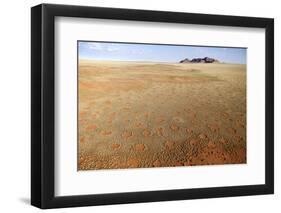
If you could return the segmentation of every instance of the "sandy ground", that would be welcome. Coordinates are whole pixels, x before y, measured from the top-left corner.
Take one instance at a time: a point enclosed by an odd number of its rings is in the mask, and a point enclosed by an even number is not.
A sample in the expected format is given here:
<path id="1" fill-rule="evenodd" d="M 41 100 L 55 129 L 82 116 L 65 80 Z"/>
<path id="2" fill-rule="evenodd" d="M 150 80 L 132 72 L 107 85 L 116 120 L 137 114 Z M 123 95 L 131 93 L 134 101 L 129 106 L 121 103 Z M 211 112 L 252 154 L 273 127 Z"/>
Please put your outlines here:
<path id="1" fill-rule="evenodd" d="M 93 61 L 79 60 L 79 116 L 78 129 L 79 133 L 78 148 L 78 170 L 128 168 L 159 167 L 207 165 L 246 163 L 246 66 L 230 64 L 181 64 Z"/>

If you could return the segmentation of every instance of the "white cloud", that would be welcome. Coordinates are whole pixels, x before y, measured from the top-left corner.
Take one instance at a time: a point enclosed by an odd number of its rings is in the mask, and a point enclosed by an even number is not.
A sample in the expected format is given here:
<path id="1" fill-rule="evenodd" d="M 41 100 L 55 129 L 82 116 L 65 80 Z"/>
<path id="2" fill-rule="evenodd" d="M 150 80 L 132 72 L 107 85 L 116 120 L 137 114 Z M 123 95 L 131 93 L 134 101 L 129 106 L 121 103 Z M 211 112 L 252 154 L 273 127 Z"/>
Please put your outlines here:
<path id="1" fill-rule="evenodd" d="M 103 50 L 103 48 L 101 44 L 97 43 L 87 43 L 87 47 L 90 49 L 97 50 Z"/>
<path id="2" fill-rule="evenodd" d="M 111 52 L 116 51 L 120 50 L 119 49 L 118 47 L 113 45 L 114 46 L 111 45 L 107 47 L 106 50 Z"/>
<path id="3" fill-rule="evenodd" d="M 89 43 L 84 43 L 86 44 L 85 46 L 89 49 L 99 51 L 105 51 L 112 52 L 117 51 L 121 48 L 117 47 L 119 46 L 115 44 L 99 43 L 95 43 L 87 42 Z"/>

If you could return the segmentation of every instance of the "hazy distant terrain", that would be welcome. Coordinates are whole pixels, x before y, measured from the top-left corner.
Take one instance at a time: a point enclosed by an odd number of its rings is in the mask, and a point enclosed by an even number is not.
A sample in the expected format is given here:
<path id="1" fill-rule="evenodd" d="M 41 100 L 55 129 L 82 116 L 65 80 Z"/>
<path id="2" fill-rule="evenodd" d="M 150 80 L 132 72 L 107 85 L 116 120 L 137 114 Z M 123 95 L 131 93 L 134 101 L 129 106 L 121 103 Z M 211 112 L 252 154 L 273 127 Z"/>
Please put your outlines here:
<path id="1" fill-rule="evenodd" d="M 219 63 L 209 64 L 185 64 L 121 62 L 107 61 L 93 61 L 79 60 L 79 115 L 78 130 L 79 134 L 78 147 L 78 170 L 148 167 L 190 166 L 197 165 L 246 163 L 246 65 L 224 64 Z"/>

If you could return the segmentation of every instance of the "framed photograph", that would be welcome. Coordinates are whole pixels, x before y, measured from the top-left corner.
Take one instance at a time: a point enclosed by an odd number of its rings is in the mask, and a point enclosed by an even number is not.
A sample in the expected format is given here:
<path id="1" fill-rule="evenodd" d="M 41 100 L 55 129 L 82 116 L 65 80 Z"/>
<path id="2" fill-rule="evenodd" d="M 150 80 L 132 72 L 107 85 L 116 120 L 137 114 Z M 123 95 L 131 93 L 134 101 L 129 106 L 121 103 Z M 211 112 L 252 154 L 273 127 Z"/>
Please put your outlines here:
<path id="1" fill-rule="evenodd" d="M 43 4 L 31 8 L 31 59 L 32 132 L 31 147 L 31 204 L 40 208 L 52 208 L 190 199 L 270 194 L 274 191 L 274 20 L 269 18 L 246 17 L 108 8 Z"/>

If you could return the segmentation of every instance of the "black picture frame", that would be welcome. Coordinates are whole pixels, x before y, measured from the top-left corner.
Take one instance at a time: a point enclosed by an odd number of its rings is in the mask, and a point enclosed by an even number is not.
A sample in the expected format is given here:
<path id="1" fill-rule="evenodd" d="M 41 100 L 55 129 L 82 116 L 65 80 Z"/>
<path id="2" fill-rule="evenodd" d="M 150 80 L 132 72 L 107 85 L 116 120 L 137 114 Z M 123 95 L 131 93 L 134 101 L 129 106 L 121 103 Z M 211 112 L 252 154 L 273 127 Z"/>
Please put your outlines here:
<path id="1" fill-rule="evenodd" d="M 206 198 L 268 194 L 274 193 L 274 20 L 269 18 L 230 16 L 186 13 L 140 10 L 119 9 L 96 7 L 74 6 L 46 4 L 42 4 L 31 8 L 31 204 L 42 209 L 51 208 L 70 207 L 114 204 L 148 202 L 176 200 Z M 246 27 L 257 28 L 264 28 L 266 36 L 265 61 L 266 118 L 265 139 L 265 184 L 258 185 L 232 186 L 206 188 L 153 191 L 121 193 L 84 195 L 62 196 L 57 197 L 54 195 L 55 183 L 54 156 L 55 144 L 55 88 L 54 81 L 55 75 L 54 62 L 55 58 L 54 49 L 54 21 L 57 16 L 69 17 L 92 18 L 139 21 L 191 24 Z"/>

